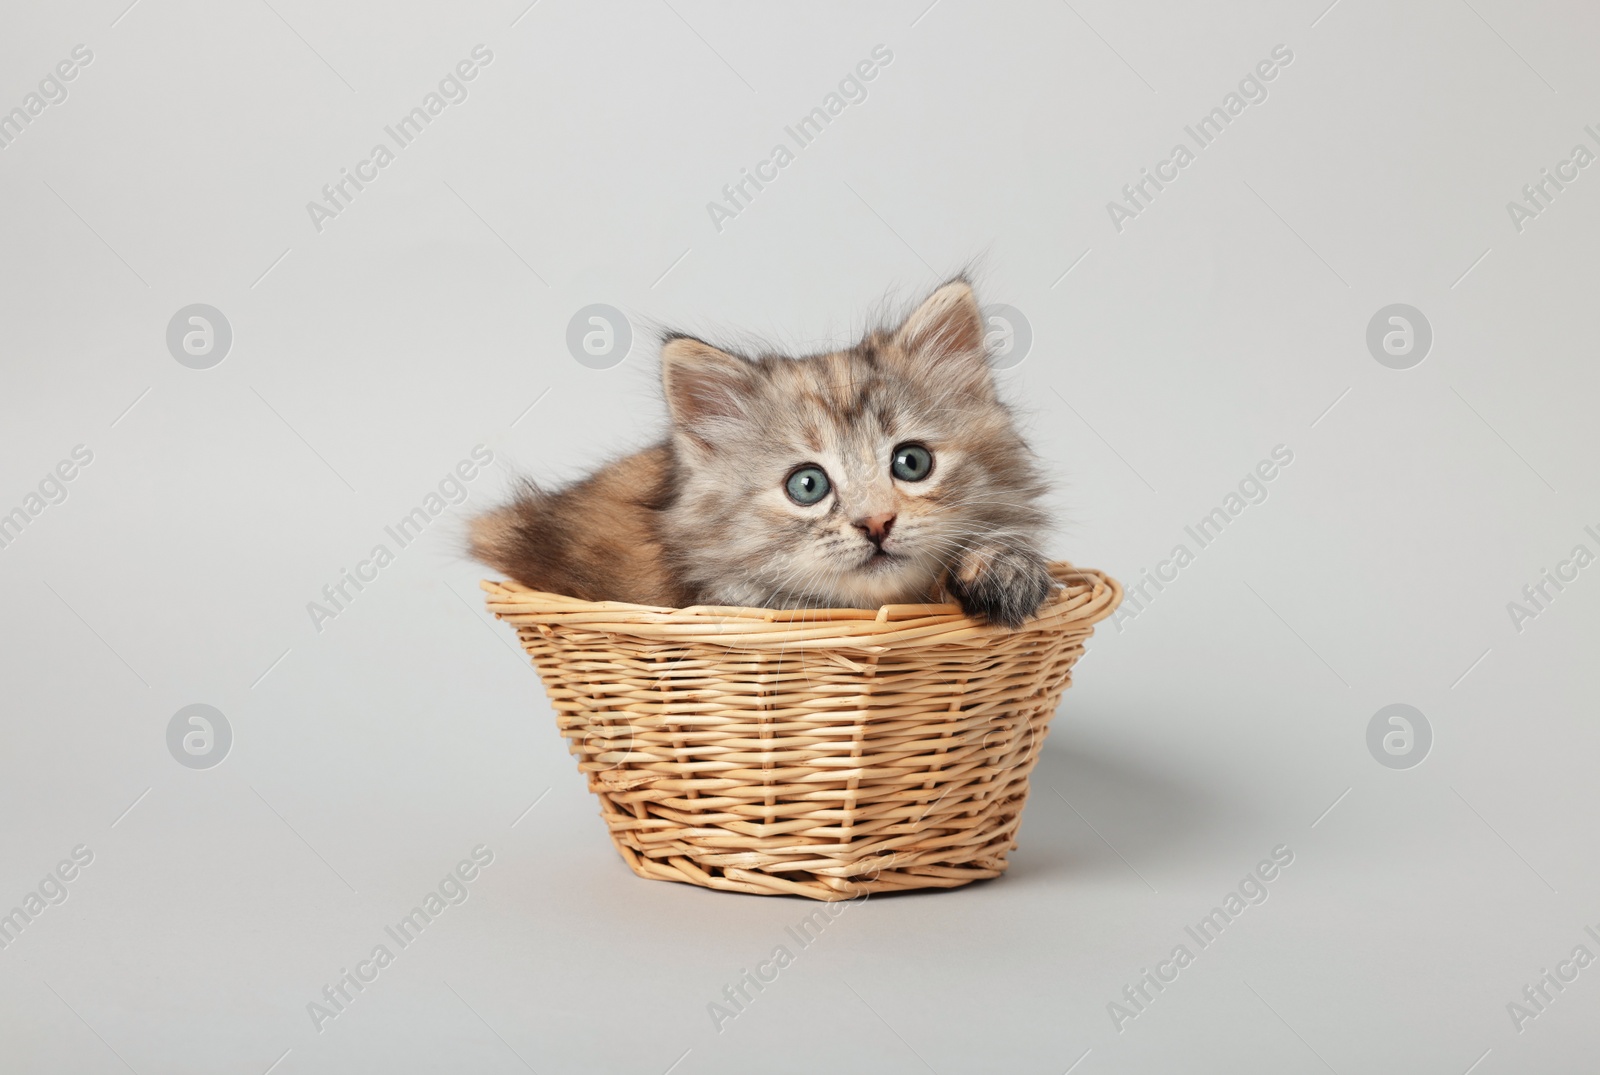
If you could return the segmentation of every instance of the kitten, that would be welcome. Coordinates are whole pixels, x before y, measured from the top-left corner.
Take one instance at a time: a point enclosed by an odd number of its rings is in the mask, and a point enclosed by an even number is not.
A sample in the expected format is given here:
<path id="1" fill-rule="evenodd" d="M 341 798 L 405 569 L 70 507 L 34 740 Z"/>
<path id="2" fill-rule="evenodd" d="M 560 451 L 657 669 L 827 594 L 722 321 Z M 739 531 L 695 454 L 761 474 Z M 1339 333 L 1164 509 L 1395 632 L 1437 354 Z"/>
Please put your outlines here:
<path id="1" fill-rule="evenodd" d="M 894 330 L 875 330 L 850 349 L 799 358 L 738 356 L 686 335 L 669 335 L 661 351 L 662 379 L 672 425 L 664 442 L 605 466 L 588 478 L 554 492 L 523 482 L 512 502 L 472 521 L 471 554 L 531 588 L 593 600 L 615 600 L 658 606 L 858 607 L 943 600 L 946 593 L 971 615 L 1014 629 L 1037 611 L 1054 587 L 1038 545 L 1048 521 L 1038 502 L 1046 486 L 995 387 L 985 351 L 983 318 L 969 284 L 959 278 L 941 287 Z"/>

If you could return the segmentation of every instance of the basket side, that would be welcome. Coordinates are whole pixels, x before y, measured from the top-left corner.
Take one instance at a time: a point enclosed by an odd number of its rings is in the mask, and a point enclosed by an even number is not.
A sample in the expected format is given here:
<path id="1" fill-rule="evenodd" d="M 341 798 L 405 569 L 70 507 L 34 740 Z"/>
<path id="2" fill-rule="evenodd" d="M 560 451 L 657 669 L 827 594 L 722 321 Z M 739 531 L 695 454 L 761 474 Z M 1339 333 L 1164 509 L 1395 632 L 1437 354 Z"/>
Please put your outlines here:
<path id="1" fill-rule="evenodd" d="M 949 630 L 946 622 L 910 643 L 871 646 L 864 654 L 848 633 L 833 646 L 720 645 L 706 637 L 609 630 L 594 622 L 517 622 L 518 633 L 543 679 L 560 728 L 598 800 L 612 840 L 628 865 L 642 876 L 734 891 L 842 900 L 866 893 L 962 885 L 1003 872 L 1048 725 L 1096 620 L 1109 613 L 1121 588 L 1097 575 L 1057 596 L 1057 609 L 1017 632 Z M 893 636 L 916 616 L 882 632 Z"/>

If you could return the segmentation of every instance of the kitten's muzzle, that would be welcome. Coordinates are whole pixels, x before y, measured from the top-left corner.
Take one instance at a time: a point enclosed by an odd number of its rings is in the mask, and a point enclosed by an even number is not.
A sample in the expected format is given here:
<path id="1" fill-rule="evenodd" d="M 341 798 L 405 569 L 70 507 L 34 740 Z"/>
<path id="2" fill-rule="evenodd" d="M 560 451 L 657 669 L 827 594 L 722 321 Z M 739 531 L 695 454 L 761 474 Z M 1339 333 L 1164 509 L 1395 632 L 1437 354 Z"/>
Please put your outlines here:
<path id="1" fill-rule="evenodd" d="M 871 542 L 881 550 L 898 516 L 893 513 L 885 513 L 853 520 L 852 525 L 864 533 Z"/>

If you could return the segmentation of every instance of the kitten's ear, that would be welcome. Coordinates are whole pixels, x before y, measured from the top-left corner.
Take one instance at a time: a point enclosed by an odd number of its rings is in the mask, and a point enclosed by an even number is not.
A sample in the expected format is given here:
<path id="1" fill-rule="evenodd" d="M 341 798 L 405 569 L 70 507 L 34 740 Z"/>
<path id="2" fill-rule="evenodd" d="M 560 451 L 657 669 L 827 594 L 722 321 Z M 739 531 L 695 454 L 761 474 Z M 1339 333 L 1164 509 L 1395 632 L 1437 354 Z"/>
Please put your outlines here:
<path id="1" fill-rule="evenodd" d="M 894 341 L 898 348 L 913 364 L 913 368 L 928 376 L 935 376 L 953 387 L 993 396 L 993 385 L 985 348 L 983 318 L 974 293 L 966 281 L 958 279 L 943 285 L 918 307 L 895 332 Z"/>
<path id="2" fill-rule="evenodd" d="M 663 388 L 674 426 L 708 448 L 718 428 L 738 423 L 745 417 L 756 383 L 750 363 L 692 337 L 678 336 L 667 340 L 660 355 Z"/>

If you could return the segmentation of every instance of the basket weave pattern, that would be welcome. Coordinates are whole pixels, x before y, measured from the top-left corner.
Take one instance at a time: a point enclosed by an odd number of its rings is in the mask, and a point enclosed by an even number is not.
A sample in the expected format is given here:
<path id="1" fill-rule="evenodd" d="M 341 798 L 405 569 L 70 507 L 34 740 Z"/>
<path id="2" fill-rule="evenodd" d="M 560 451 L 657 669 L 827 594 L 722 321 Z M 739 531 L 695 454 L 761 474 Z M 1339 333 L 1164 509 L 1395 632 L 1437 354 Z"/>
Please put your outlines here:
<path id="1" fill-rule="evenodd" d="M 1062 585 L 1037 617 L 1015 633 L 980 625 L 951 605 L 886 606 L 879 610 L 666 609 L 611 602 L 594 603 L 533 591 L 512 582 L 483 582 L 489 609 L 518 630 L 621 856 L 639 876 L 754 894 L 794 894 L 833 902 L 872 892 L 961 885 L 1003 873 L 1047 727 L 1095 623 L 1111 614 L 1123 595 L 1118 582 L 1100 573 L 1057 562 L 1051 571 Z"/>

